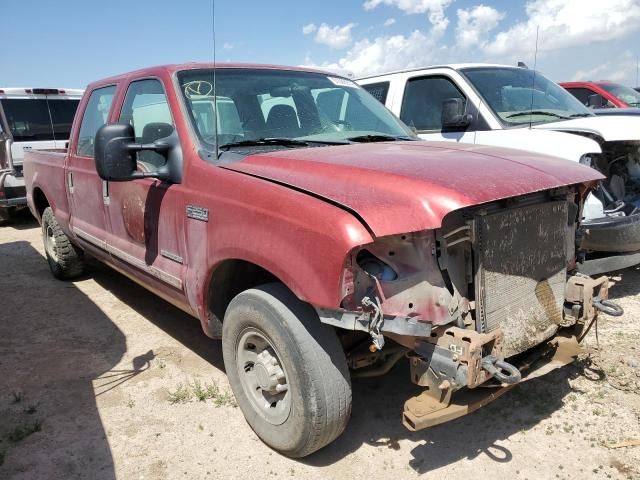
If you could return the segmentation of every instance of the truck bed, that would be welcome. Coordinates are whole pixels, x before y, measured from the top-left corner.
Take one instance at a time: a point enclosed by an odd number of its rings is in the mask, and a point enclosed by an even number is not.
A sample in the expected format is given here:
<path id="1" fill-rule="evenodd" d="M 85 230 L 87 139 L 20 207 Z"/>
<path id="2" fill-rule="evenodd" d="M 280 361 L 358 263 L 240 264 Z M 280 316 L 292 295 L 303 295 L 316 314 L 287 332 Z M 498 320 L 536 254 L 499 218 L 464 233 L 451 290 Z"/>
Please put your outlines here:
<path id="1" fill-rule="evenodd" d="M 69 214 L 69 208 L 66 187 L 65 169 L 67 149 L 48 149 L 44 150 L 25 151 L 23 170 L 27 192 L 27 199 L 33 214 L 40 220 L 41 214 L 45 207 L 38 198 L 31 200 L 33 196 L 43 195 L 51 206 L 62 225 L 66 225 Z"/>

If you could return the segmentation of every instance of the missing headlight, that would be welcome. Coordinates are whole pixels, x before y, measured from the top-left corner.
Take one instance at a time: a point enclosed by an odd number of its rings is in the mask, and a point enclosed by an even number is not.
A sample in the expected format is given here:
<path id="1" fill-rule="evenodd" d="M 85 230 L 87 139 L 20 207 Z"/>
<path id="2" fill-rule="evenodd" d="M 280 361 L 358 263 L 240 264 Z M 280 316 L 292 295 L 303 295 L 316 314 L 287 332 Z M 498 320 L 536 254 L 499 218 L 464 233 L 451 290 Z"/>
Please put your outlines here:
<path id="1" fill-rule="evenodd" d="M 361 250 L 358 254 L 356 260 L 357 263 L 365 272 L 381 281 L 392 281 L 398 278 L 397 273 L 387 264 L 372 254 L 367 250 Z"/>

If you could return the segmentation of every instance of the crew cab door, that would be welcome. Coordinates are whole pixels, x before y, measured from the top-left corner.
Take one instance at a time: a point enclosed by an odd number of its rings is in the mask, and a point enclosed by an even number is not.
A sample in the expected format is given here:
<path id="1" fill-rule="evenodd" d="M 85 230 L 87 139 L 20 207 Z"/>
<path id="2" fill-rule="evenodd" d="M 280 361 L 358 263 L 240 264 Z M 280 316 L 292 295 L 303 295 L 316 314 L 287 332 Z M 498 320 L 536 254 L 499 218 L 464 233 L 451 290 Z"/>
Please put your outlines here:
<path id="1" fill-rule="evenodd" d="M 184 207 L 180 209 L 182 194 L 179 185 L 174 185 L 158 180 L 149 178 L 122 182 L 107 182 L 106 209 L 111 228 L 108 242 L 112 260 L 137 277 L 144 277 L 145 282 L 155 287 L 167 296 L 176 299 L 181 299 L 183 295 L 183 274 L 186 261 L 183 252 L 182 229 L 178 226 L 183 217 Z M 162 82 L 158 79 L 152 78 L 133 81 L 129 84 L 118 119 L 118 123 L 130 123 L 134 128 L 137 143 L 149 144 L 168 136 L 174 131 L 175 125 Z M 137 153 L 139 171 L 151 172 L 166 164 L 166 157 L 150 150 Z"/>
<path id="2" fill-rule="evenodd" d="M 70 223 L 72 231 L 83 241 L 90 244 L 90 248 L 97 249 L 97 255 L 107 255 L 106 244 L 108 228 L 108 222 L 105 211 L 105 191 L 106 183 L 97 175 L 94 157 L 94 141 L 97 130 L 107 122 L 110 110 L 116 90 L 116 85 L 100 87 L 92 91 L 82 115 L 81 123 L 78 135 L 69 148 L 66 173 L 67 190 L 71 212 L 71 218 Z"/>

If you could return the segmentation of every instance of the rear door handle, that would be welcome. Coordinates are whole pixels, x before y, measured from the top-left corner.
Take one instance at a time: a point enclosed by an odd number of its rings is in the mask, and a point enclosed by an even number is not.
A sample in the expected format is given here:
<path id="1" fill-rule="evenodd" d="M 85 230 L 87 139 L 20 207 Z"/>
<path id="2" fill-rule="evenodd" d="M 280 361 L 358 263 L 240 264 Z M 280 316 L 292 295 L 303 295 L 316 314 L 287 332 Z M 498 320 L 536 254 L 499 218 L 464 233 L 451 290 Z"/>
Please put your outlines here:
<path id="1" fill-rule="evenodd" d="M 109 189 L 109 185 L 108 181 L 104 180 L 102 182 L 102 192 L 103 202 L 105 205 L 109 205 L 110 203 Z"/>

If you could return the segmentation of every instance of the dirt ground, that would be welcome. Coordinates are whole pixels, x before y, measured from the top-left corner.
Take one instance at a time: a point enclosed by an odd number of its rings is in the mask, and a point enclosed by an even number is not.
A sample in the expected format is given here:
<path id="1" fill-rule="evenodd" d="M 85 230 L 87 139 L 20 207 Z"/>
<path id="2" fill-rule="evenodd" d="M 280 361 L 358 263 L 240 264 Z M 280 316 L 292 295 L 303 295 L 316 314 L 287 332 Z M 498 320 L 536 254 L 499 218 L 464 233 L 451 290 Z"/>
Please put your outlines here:
<path id="1" fill-rule="evenodd" d="M 640 438 L 640 268 L 619 272 L 614 276 L 621 281 L 610 291 L 627 312 L 620 320 L 604 316 L 599 323 L 599 350 L 593 331 L 586 340 L 594 354 L 580 362 L 517 387 L 499 400 L 468 417 L 413 434 L 401 425 L 400 416 L 404 399 L 418 391 L 409 380 L 407 364 L 398 365 L 387 377 L 354 381 L 353 416 L 346 432 L 334 443 L 308 458 L 297 462 L 276 454 L 258 440 L 229 396 L 219 344 L 201 333 L 199 323 L 120 275 L 97 263 L 83 280 L 65 283 L 52 278 L 44 259 L 38 225 L 25 215 L 15 225 L 0 228 L 0 479 L 139 479 L 280 478 L 331 479 L 354 478 L 426 478 L 467 479 L 492 474 L 508 479 L 640 478 L 640 446 L 614 448 L 616 443 Z"/>

